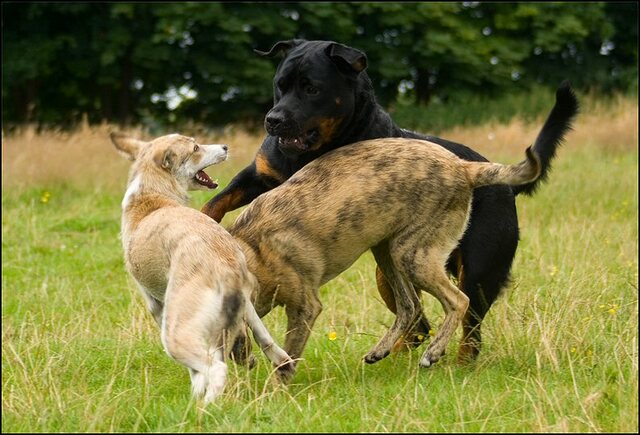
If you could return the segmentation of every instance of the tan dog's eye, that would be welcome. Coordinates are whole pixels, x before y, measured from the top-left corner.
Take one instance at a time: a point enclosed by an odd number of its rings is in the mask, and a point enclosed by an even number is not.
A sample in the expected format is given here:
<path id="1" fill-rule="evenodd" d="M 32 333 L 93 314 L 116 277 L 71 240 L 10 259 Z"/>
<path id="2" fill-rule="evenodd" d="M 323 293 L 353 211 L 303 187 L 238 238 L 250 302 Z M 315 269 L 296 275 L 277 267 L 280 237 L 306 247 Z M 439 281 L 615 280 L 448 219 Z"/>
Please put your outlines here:
<path id="1" fill-rule="evenodd" d="M 194 153 L 198 151 L 199 150 L 199 146 L 196 144 L 194 147 L 193 151 Z"/>

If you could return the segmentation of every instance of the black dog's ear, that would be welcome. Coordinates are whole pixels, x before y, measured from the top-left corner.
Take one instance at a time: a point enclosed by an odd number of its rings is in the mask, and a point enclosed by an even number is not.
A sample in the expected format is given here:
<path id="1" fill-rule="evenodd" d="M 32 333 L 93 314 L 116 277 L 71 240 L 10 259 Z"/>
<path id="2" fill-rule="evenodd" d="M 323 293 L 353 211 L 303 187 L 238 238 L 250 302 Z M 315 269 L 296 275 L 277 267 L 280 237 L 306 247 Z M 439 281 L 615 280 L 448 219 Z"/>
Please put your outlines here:
<path id="1" fill-rule="evenodd" d="M 348 66 L 354 73 L 359 73 L 366 69 L 367 65 L 367 57 L 362 51 L 337 43 L 331 43 L 325 51 L 330 58 L 340 66 Z"/>
<path id="2" fill-rule="evenodd" d="M 273 57 L 282 52 L 286 53 L 286 52 L 295 47 L 301 44 L 305 40 L 297 39 L 293 39 L 286 41 L 279 41 L 267 52 L 255 49 L 253 51 L 257 54 L 264 57 Z"/>

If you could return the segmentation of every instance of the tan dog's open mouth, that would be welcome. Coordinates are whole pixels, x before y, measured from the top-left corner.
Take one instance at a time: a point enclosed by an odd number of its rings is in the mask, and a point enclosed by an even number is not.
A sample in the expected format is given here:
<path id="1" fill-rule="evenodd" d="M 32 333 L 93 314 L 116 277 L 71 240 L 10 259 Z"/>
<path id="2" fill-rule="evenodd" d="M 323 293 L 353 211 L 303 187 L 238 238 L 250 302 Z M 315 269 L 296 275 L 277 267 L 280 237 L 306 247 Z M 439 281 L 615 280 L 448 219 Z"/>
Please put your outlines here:
<path id="1" fill-rule="evenodd" d="M 210 178 L 203 170 L 201 170 L 196 173 L 194 179 L 197 183 L 210 189 L 216 189 L 218 186 L 217 180 L 215 181 Z"/>

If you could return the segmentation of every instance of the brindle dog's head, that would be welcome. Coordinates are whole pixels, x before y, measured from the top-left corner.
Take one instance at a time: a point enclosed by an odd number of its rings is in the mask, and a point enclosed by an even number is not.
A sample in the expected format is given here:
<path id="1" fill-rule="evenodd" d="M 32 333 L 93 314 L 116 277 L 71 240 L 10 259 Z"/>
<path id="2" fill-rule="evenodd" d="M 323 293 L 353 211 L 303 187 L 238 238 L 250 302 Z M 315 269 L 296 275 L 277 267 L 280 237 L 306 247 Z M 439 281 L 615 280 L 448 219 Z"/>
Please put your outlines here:
<path id="1" fill-rule="evenodd" d="M 359 50 L 332 41 L 308 41 L 297 39 L 277 42 L 269 52 L 255 51 L 262 56 L 271 57 L 283 52 L 286 56 L 280 63 L 274 77 L 274 107 L 266 114 L 264 126 L 270 136 L 277 137 L 280 150 L 287 155 L 296 155 L 317 150 L 331 143 L 349 123 L 355 109 L 356 81 L 367 65 L 366 55 Z"/>

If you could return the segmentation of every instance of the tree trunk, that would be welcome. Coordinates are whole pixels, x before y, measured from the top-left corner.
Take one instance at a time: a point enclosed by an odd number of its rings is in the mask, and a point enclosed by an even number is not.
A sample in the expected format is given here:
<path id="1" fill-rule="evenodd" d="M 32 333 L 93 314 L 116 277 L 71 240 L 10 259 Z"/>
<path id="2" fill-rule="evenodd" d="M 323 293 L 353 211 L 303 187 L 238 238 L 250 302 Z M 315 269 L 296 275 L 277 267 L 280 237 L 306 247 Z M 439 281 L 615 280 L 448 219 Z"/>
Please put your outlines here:
<path id="1" fill-rule="evenodd" d="M 118 117 L 120 122 L 125 125 L 129 124 L 132 120 L 131 105 L 131 85 L 133 77 L 132 47 L 129 47 L 126 51 L 122 62 L 121 77 L 118 96 Z"/>
<path id="2" fill-rule="evenodd" d="M 429 83 L 429 72 L 424 69 L 418 69 L 417 74 L 417 78 L 415 84 L 415 88 L 416 102 L 420 105 L 428 105 L 431 97 L 431 87 Z"/>

